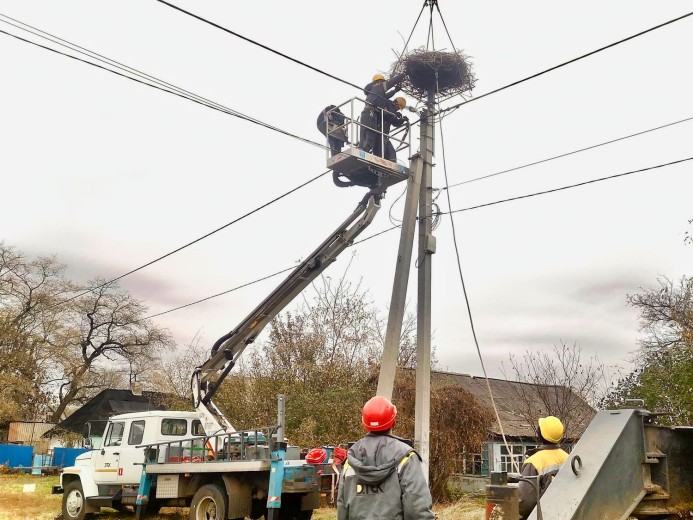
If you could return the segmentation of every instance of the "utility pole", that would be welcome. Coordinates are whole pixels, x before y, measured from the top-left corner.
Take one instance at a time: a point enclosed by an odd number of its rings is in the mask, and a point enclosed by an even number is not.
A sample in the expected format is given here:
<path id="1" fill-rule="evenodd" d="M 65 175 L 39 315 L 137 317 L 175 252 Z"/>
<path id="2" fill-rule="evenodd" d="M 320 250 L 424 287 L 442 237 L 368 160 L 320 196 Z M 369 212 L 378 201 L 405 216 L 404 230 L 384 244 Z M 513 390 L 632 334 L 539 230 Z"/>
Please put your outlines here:
<path id="1" fill-rule="evenodd" d="M 401 229 L 398 253 L 386 331 L 377 390 L 376 394 L 391 400 L 398 358 L 402 326 L 406 303 L 406 299 L 416 223 L 417 206 L 420 196 L 423 166 L 423 160 L 420 153 L 411 158 L 410 167 L 411 174 L 407 182 L 406 197 Z"/>
<path id="2" fill-rule="evenodd" d="M 436 250 L 436 242 L 432 232 L 432 175 L 435 138 L 434 114 L 435 110 L 435 92 L 429 89 L 426 108 L 420 124 L 420 146 L 423 163 L 423 168 L 419 201 L 419 227 L 418 254 L 417 341 L 416 393 L 415 408 L 415 444 L 423 461 L 422 468 L 427 481 L 429 477 L 430 445 L 429 439 L 430 415 L 431 312 L 431 294 L 432 256 Z"/>
<path id="3" fill-rule="evenodd" d="M 417 355 L 415 421 L 415 445 L 423 460 L 422 466 L 427 480 L 429 472 L 430 382 L 431 339 L 431 260 L 436 248 L 435 238 L 432 234 L 432 174 L 434 147 L 434 124 L 435 92 L 429 90 L 426 109 L 422 113 L 420 125 L 420 153 L 412 157 L 410 169 L 412 173 L 407 183 L 407 194 L 403 216 L 398 254 L 378 384 L 377 394 L 391 399 L 393 390 L 400 343 L 417 216 L 417 209 L 419 228 L 417 265 L 418 271 L 417 318 Z"/>

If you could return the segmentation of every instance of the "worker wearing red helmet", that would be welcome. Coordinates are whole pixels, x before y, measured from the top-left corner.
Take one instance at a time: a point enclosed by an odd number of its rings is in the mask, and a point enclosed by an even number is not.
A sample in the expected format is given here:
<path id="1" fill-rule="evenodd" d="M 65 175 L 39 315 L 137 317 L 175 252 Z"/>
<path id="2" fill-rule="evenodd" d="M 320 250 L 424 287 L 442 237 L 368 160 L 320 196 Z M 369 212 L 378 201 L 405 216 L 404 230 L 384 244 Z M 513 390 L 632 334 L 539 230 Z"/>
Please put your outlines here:
<path id="1" fill-rule="evenodd" d="M 348 451 L 348 456 L 343 468 L 341 481 L 338 492 L 337 511 L 337 520 L 391 519 L 396 520 L 435 520 L 435 515 L 432 511 L 432 498 L 422 470 L 420 456 L 410 446 L 391 434 L 391 430 L 395 423 L 397 409 L 389 400 L 381 396 L 375 396 L 364 405 L 362 416 L 363 425 L 368 432 L 366 436 L 355 443 Z"/>
<path id="2" fill-rule="evenodd" d="M 559 445 L 564 435 L 564 427 L 559 418 L 552 416 L 538 418 L 539 433 L 538 438 L 542 444 L 532 452 L 527 452 L 530 456 L 524 461 L 522 469 L 522 477 L 538 478 L 539 490 L 539 497 L 544 493 L 563 464 L 569 456 Z M 537 493 L 532 483 L 525 481 L 518 483 L 520 501 L 519 510 L 521 519 L 526 519 L 531 513 L 537 504 Z"/>

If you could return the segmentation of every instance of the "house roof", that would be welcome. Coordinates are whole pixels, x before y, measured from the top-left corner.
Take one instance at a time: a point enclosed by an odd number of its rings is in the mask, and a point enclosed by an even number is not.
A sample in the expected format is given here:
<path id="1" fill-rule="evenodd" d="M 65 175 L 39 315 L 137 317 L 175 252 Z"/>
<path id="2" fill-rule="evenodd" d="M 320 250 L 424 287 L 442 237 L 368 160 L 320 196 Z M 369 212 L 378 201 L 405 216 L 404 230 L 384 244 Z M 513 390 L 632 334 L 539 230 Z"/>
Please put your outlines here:
<path id="1" fill-rule="evenodd" d="M 48 436 L 62 432 L 83 433 L 85 422 L 92 421 L 92 433 L 102 433 L 106 422 L 111 416 L 118 414 L 155 410 L 168 410 L 168 403 L 172 396 L 164 393 L 143 391 L 141 395 L 135 395 L 130 390 L 106 389 L 98 394 L 53 428 L 43 435 Z"/>
<path id="2" fill-rule="evenodd" d="M 10 422 L 7 439 L 8 443 L 32 443 L 42 437 L 42 435 L 55 426 L 55 423 L 35 422 Z"/>
<path id="3" fill-rule="evenodd" d="M 569 426 L 566 437 L 570 439 L 579 438 L 596 412 L 580 397 L 567 387 L 552 385 L 539 385 L 489 378 L 488 382 L 493 394 L 505 435 L 513 437 L 535 437 L 534 427 L 521 415 L 522 407 L 531 407 L 537 417 L 549 414 L 544 403 L 560 403 L 570 399 L 571 407 L 575 411 L 573 424 Z M 458 385 L 473 395 L 480 404 L 492 409 L 492 405 L 485 378 L 452 372 L 432 371 L 431 380 L 433 385 L 450 384 Z M 497 421 L 494 421 L 490 432 L 500 437 L 501 432 Z"/>

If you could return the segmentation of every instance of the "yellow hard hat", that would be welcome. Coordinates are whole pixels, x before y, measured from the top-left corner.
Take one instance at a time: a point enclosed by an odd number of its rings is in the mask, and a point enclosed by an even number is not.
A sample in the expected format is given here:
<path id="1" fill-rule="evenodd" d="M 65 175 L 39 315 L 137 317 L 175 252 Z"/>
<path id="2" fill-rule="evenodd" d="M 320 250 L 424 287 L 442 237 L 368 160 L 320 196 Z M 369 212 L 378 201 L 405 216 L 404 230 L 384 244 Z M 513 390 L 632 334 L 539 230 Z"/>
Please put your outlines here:
<path id="1" fill-rule="evenodd" d="M 539 429 L 542 437 L 548 442 L 557 444 L 562 440 L 564 433 L 564 427 L 561 421 L 557 417 L 551 416 L 538 419 Z"/>
<path id="2" fill-rule="evenodd" d="M 373 82 L 381 80 L 385 80 L 385 78 L 382 74 L 378 73 L 379 74 L 375 74 L 372 79 Z"/>
<path id="3" fill-rule="evenodd" d="M 398 105 L 399 109 L 404 109 L 402 108 L 406 107 L 406 100 L 402 97 L 398 97 L 394 100 L 397 105 Z"/>

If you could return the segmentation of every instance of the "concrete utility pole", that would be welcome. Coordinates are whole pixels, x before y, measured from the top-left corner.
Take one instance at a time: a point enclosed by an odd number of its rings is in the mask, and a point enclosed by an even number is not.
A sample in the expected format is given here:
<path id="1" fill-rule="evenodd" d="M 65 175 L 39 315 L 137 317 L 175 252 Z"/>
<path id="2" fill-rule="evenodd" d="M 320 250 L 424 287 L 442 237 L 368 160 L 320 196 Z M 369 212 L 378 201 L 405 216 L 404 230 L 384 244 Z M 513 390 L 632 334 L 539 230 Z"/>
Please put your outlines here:
<path id="1" fill-rule="evenodd" d="M 377 390 L 377 394 L 391 400 L 398 358 L 402 327 L 405 307 L 412 253 L 417 211 L 417 203 L 419 199 L 423 167 L 423 159 L 419 153 L 412 158 L 410 166 L 411 175 L 407 182 L 407 188 L 394 281 L 382 358 Z"/>
<path id="2" fill-rule="evenodd" d="M 435 250 L 435 239 L 432 234 L 432 174 L 434 147 L 434 123 L 435 93 L 429 91 L 427 106 L 421 117 L 420 130 L 420 153 L 412 157 L 410 169 L 412 173 L 408 181 L 396 268 L 378 384 L 377 394 L 391 399 L 397 365 L 413 246 L 413 241 L 418 209 L 419 234 L 417 264 L 418 270 L 416 401 L 415 416 L 415 444 L 423 460 L 424 474 L 428 480 L 429 454 L 431 326 L 431 258 Z"/>
<path id="3" fill-rule="evenodd" d="M 428 94 L 426 110 L 420 124 L 420 145 L 423 162 L 423 169 L 419 199 L 419 231 L 418 254 L 417 341 L 416 393 L 415 410 L 415 444 L 422 458 L 423 472 L 428 482 L 429 469 L 430 387 L 431 339 L 431 294 L 432 256 L 436 250 L 436 242 L 432 232 L 432 177 L 435 129 L 434 123 L 435 99 L 435 92 L 431 90 Z"/>

